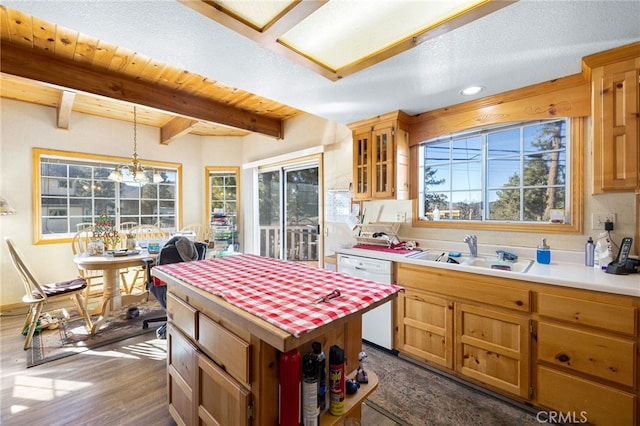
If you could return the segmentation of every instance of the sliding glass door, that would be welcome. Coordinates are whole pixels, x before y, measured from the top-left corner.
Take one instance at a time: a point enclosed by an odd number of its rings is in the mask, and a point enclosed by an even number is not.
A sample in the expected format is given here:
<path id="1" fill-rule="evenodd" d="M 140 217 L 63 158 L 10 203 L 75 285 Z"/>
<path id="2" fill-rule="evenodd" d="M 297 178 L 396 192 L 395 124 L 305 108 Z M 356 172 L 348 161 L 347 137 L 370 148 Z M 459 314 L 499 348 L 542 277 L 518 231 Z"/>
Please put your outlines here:
<path id="1" fill-rule="evenodd" d="M 278 258 L 295 261 L 301 261 L 318 262 L 319 256 L 318 250 L 319 244 L 319 208 L 320 204 L 319 175 L 319 165 L 317 160 L 294 165 L 284 166 L 260 170 L 258 177 L 260 242 L 260 254 L 267 257 Z"/>

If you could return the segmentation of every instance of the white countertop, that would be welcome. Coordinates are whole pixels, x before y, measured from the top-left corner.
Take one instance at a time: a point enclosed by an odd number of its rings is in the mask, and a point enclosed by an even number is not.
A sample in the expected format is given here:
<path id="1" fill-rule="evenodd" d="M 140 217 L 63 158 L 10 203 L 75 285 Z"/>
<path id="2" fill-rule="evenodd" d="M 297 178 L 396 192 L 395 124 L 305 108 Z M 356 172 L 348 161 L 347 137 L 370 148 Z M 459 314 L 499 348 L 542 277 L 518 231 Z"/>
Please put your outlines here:
<path id="1" fill-rule="evenodd" d="M 538 283 L 555 285 L 616 294 L 640 297 L 640 274 L 618 275 L 607 274 L 603 271 L 574 262 L 554 261 L 553 256 L 551 264 L 540 264 L 535 261 L 526 273 L 509 271 L 458 264 L 411 259 L 405 255 L 358 248 L 335 248 L 337 254 L 357 255 L 363 257 L 409 263 L 412 264 L 447 269 L 500 277 L 510 278 Z"/>

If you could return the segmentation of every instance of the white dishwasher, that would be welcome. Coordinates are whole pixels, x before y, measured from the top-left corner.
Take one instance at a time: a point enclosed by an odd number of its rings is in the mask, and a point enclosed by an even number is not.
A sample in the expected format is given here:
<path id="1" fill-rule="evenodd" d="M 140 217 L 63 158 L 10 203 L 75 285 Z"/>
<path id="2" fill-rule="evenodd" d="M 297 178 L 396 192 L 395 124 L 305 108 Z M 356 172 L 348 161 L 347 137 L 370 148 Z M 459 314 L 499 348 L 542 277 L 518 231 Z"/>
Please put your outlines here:
<path id="1" fill-rule="evenodd" d="M 391 261 L 363 257 L 343 254 L 338 254 L 337 268 L 338 272 L 351 276 L 364 279 L 371 280 L 384 284 L 392 284 L 393 276 L 393 270 Z M 362 337 L 363 339 L 387 349 L 393 350 L 393 331 L 392 302 L 390 301 L 364 314 L 362 320 Z"/>

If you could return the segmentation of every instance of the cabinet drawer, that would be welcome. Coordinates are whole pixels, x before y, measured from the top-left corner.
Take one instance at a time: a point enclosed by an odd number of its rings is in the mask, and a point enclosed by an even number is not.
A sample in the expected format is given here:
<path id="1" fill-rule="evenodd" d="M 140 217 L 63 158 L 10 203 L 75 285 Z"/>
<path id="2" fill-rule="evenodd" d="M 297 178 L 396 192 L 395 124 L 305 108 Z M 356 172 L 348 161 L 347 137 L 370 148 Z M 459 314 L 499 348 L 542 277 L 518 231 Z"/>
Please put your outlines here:
<path id="1" fill-rule="evenodd" d="M 499 278 L 483 276 L 476 274 L 410 265 L 401 263 L 398 268 L 398 274 L 397 281 L 398 285 L 412 287 L 420 290 L 427 291 L 459 299 L 463 299 L 506 308 L 523 312 L 530 312 L 531 306 L 531 292 L 525 288 L 510 287 L 507 280 Z M 507 285 L 495 284 L 495 282 L 507 284 Z"/>
<path id="2" fill-rule="evenodd" d="M 583 423 L 587 422 L 601 426 L 636 425 L 634 417 L 636 401 L 636 396 L 632 394 L 563 373 L 540 365 L 537 369 L 537 403 L 557 411 L 561 411 L 563 415 L 570 415 L 575 417 L 576 421 Z"/>
<path id="3" fill-rule="evenodd" d="M 627 334 L 635 336 L 637 334 L 636 325 L 636 312 L 637 308 L 629 306 L 621 306 L 554 295 L 538 293 L 538 311 L 540 315 L 582 325 L 600 328 Z"/>
<path id="4" fill-rule="evenodd" d="M 636 351 L 636 341 L 599 334 L 592 332 L 581 331 L 571 328 L 541 322 L 538 326 L 538 360 L 561 366 L 607 380 L 613 381 L 631 387 L 635 386 L 634 363 Z"/>
<path id="5" fill-rule="evenodd" d="M 251 402 L 251 393 L 243 387 L 204 355 L 200 354 L 198 358 L 198 365 L 199 369 L 198 376 L 199 387 L 198 398 L 198 416 L 200 420 L 199 424 L 210 425 L 249 425 L 249 406 Z"/>
<path id="6" fill-rule="evenodd" d="M 240 338 L 206 316 L 201 313 L 199 315 L 199 337 L 198 342 L 205 353 L 232 376 L 248 386 L 250 382 L 250 345 Z"/>
<path id="7" fill-rule="evenodd" d="M 172 324 L 183 332 L 189 337 L 195 341 L 197 337 L 197 311 L 192 307 L 180 299 L 168 292 L 167 297 L 167 317 Z"/>

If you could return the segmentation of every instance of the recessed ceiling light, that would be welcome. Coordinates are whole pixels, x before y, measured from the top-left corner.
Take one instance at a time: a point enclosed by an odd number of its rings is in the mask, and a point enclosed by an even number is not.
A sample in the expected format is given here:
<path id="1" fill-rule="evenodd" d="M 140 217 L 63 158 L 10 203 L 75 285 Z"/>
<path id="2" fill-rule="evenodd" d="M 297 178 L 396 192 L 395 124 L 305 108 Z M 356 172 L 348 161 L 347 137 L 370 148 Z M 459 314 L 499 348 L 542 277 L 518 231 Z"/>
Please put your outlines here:
<path id="1" fill-rule="evenodd" d="M 479 93 L 483 91 L 484 90 L 484 86 L 470 86 L 466 88 L 462 90 L 461 90 L 460 94 L 464 96 L 471 96 Z"/>

